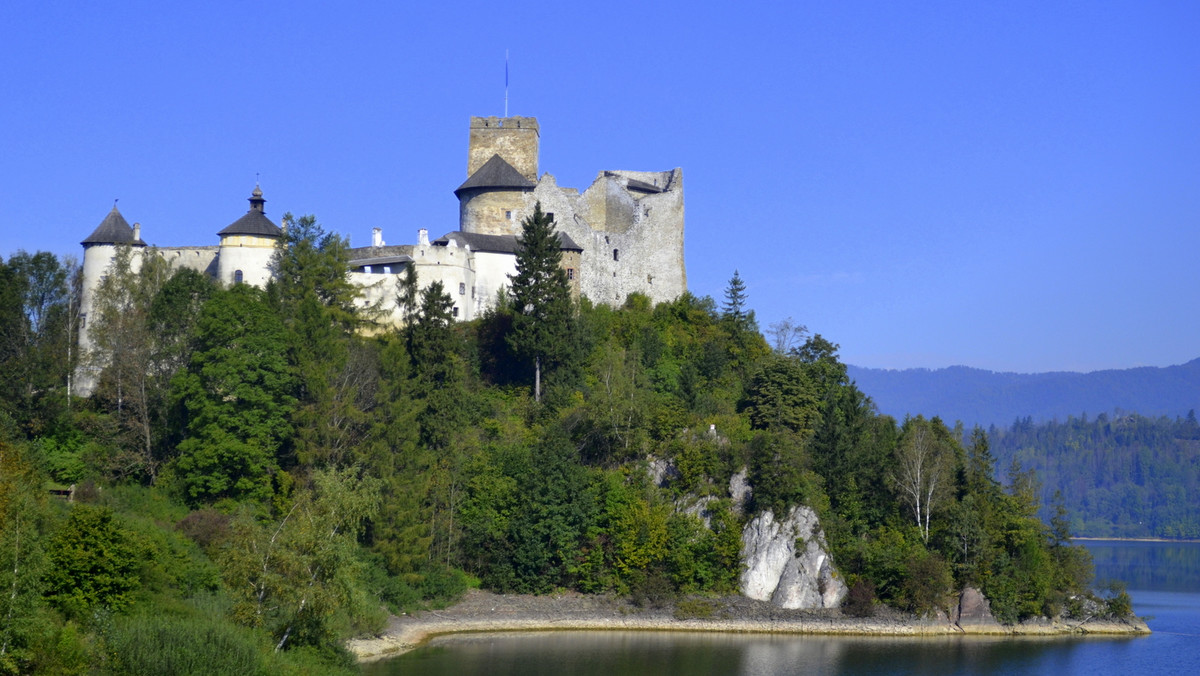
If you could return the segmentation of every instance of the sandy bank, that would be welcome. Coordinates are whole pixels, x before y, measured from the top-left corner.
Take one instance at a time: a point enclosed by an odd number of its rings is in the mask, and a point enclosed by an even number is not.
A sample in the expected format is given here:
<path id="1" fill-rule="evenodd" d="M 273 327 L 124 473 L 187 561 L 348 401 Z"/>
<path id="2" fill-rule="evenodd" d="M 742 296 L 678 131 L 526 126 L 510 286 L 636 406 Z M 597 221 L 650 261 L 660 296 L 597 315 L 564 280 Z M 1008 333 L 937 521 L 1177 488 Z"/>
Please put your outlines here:
<path id="1" fill-rule="evenodd" d="M 678 619 L 670 609 L 639 609 L 623 599 L 569 593 L 549 596 L 499 595 L 473 589 L 456 605 L 441 611 L 424 611 L 410 616 L 392 617 L 381 636 L 351 640 L 347 646 L 360 660 L 367 661 L 402 654 L 439 635 L 472 632 L 555 630 L 639 630 L 708 632 L 895 636 L 979 635 L 998 636 L 1124 635 L 1150 633 L 1144 622 L 1085 621 L 1045 621 L 1006 626 L 997 624 L 960 627 L 942 620 L 925 620 L 884 608 L 875 618 L 845 618 L 839 611 L 805 611 L 785 610 L 738 596 L 714 601 L 712 617 L 701 619 Z"/>

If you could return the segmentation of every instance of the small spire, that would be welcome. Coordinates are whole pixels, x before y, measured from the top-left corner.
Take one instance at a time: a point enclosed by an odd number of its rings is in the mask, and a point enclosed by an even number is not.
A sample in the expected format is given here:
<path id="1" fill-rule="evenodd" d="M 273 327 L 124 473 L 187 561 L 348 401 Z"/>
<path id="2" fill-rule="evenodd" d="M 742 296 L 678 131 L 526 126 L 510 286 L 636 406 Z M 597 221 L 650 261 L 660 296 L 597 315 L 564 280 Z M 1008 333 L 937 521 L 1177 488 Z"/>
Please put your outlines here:
<path id="1" fill-rule="evenodd" d="M 255 188 L 249 201 L 251 205 L 251 211 L 257 211 L 264 214 L 264 205 L 266 200 L 263 197 L 263 193 L 257 182 Z"/>

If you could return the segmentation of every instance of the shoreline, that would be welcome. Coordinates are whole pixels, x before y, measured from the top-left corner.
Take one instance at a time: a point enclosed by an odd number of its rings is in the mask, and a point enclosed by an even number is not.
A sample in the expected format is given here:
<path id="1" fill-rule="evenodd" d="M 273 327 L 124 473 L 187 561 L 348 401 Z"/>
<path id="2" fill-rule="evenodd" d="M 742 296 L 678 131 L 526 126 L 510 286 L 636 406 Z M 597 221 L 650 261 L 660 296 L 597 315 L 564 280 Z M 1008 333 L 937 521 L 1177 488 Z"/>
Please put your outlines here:
<path id="1" fill-rule="evenodd" d="M 413 615 L 391 616 L 385 629 L 379 636 L 351 639 L 346 646 L 361 663 L 400 656 L 439 636 L 470 633 L 553 631 L 649 631 L 887 637 L 916 637 L 949 636 L 993 637 L 1137 636 L 1151 633 L 1142 620 L 1033 621 L 1007 626 L 996 623 L 957 625 L 946 619 L 922 619 L 884 608 L 873 618 L 850 618 L 835 610 L 790 611 L 741 598 L 714 600 L 712 604 L 721 606 L 713 617 L 679 619 L 666 609 L 638 609 L 623 599 L 567 593 L 553 596 L 502 595 L 471 589 L 458 604 L 439 611 L 422 611 Z"/>
<path id="2" fill-rule="evenodd" d="M 1102 537 L 1080 536 L 1072 536 L 1071 541 L 1084 541 L 1095 542 L 1102 541 L 1125 542 L 1169 543 L 1200 543 L 1200 539 L 1183 539 L 1161 538 L 1150 537 L 1142 538 L 1118 537 Z"/>

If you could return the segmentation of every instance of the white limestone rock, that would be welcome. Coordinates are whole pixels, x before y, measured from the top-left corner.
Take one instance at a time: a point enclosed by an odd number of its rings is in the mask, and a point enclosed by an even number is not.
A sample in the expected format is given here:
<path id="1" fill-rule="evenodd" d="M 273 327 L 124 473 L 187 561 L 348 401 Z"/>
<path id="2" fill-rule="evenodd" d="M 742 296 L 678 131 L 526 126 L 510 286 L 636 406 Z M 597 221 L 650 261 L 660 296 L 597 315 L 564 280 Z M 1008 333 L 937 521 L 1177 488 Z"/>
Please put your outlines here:
<path id="1" fill-rule="evenodd" d="M 785 609 L 838 608 L 849 591 L 839 576 L 825 547 L 824 536 L 815 513 L 807 506 L 795 506 L 784 520 L 776 521 L 772 511 L 768 510 L 750 521 L 743 532 L 741 557 L 745 567 L 740 579 L 740 590 L 746 597 L 766 601 Z"/>
<path id="2" fill-rule="evenodd" d="M 752 490 L 748 480 L 748 469 L 744 467 L 730 477 L 729 491 L 732 501 L 733 511 L 737 514 L 741 515 L 752 494 Z"/>

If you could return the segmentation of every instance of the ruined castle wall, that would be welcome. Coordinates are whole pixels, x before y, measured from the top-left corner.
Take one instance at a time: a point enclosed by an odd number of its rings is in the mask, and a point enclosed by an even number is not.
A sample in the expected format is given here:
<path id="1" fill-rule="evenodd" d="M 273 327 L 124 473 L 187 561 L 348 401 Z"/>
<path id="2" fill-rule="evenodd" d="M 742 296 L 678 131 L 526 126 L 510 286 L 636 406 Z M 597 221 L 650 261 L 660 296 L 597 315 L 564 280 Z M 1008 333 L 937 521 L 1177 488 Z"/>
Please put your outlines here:
<path id="1" fill-rule="evenodd" d="M 534 204 L 540 201 L 544 212 L 554 213 L 557 229 L 567 234 L 584 249 L 579 261 L 579 285 L 581 293 L 596 302 L 620 305 L 631 292 L 643 293 L 656 303 L 674 300 L 687 289 L 683 255 L 684 211 L 682 172 L 677 169 L 670 172 L 619 172 L 626 177 L 641 176 L 637 180 L 652 184 L 655 179 L 668 185 L 662 193 L 646 193 L 627 189 L 621 177 L 602 174 L 583 194 L 558 187 L 553 175 L 544 175 L 533 193 L 526 196 L 526 206 L 518 216 L 522 218 L 532 212 Z"/>

